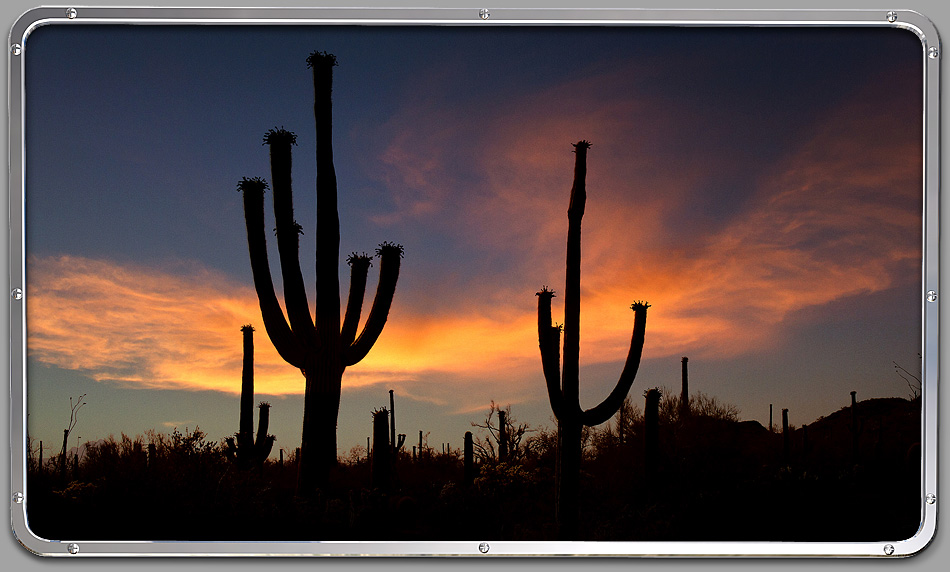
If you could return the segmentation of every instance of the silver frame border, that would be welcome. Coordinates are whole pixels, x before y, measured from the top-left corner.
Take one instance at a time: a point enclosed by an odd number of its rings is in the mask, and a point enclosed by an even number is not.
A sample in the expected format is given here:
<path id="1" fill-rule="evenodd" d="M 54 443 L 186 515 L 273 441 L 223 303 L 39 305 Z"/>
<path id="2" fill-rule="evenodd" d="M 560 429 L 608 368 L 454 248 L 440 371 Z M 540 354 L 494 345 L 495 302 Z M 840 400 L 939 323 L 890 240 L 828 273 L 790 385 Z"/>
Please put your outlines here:
<path id="1" fill-rule="evenodd" d="M 897 557 L 914 555 L 927 547 L 936 534 L 937 503 L 929 504 L 924 495 L 937 494 L 937 422 L 939 351 L 939 304 L 943 301 L 939 283 L 940 95 L 940 63 L 943 53 L 935 25 L 921 13 L 905 10 L 816 10 L 490 9 L 490 18 L 482 19 L 478 9 L 386 8 L 181 8 L 75 7 L 75 18 L 67 17 L 68 6 L 38 8 L 25 12 L 14 24 L 8 39 L 9 187 L 10 287 L 25 290 L 24 193 L 24 95 L 23 68 L 29 34 L 39 26 L 96 24 L 325 25 L 618 25 L 641 26 L 892 27 L 911 30 L 922 43 L 924 100 L 923 105 L 924 182 L 922 306 L 922 462 L 921 527 L 912 538 L 875 542 L 614 542 L 494 541 L 491 537 L 468 541 L 392 542 L 239 542 L 47 540 L 34 535 L 27 525 L 26 512 L 26 363 L 25 297 L 10 297 L 11 496 L 12 530 L 21 545 L 37 555 L 75 557 L 102 556 L 595 556 L 822 556 Z M 488 541 L 490 550 L 482 554 L 479 544 Z M 926 298 L 931 290 L 939 296 L 932 303 Z M 75 555 L 68 550 L 73 542 L 80 548 Z M 14 45 L 20 45 L 20 52 L 14 56 Z"/>

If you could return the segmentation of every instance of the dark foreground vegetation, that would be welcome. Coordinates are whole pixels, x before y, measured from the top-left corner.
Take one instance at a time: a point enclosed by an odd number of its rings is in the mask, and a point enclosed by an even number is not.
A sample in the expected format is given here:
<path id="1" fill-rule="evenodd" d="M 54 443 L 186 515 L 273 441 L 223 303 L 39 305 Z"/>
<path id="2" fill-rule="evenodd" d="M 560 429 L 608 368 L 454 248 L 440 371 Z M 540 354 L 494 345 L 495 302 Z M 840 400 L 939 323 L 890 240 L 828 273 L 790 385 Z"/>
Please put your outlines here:
<path id="1" fill-rule="evenodd" d="M 296 455 L 279 451 L 261 464 L 247 468 L 230 456 L 225 442 L 209 441 L 201 430 L 87 442 L 80 455 L 57 455 L 42 461 L 35 447 L 29 457 L 27 507 L 30 528 L 41 538 L 77 540 L 555 540 L 555 499 L 556 433 L 519 424 L 509 410 L 494 407 L 466 448 L 441 451 L 426 447 L 394 447 L 379 430 L 373 456 L 360 446 L 339 459 L 328 486 L 305 498 L 296 496 Z M 583 431 L 578 540 L 680 540 L 893 541 L 913 536 L 920 520 L 920 399 L 871 399 L 851 404 L 805 427 L 771 430 L 753 421 L 739 421 L 736 409 L 699 393 L 691 397 L 689 410 L 680 407 L 678 396 L 664 395 L 659 404 L 654 428 L 628 399 L 616 417 L 601 426 Z M 373 469 L 372 458 L 387 459 L 387 466 Z"/>

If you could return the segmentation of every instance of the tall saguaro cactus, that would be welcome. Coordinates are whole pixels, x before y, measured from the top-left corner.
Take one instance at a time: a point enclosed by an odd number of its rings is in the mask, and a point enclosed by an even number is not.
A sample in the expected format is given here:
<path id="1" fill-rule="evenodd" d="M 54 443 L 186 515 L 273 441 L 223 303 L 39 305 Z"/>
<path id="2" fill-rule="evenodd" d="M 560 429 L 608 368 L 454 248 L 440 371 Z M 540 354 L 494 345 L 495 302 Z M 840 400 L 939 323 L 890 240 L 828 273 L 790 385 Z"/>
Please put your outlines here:
<path id="1" fill-rule="evenodd" d="M 579 483 L 581 452 L 581 436 L 583 426 L 595 426 L 606 421 L 618 411 L 635 378 L 640 362 L 644 340 L 648 303 L 638 301 L 631 306 L 635 314 L 632 338 L 629 352 L 618 382 L 610 393 L 599 405 L 587 410 L 582 410 L 579 403 L 580 278 L 581 246 L 581 224 L 586 202 L 586 175 L 588 140 L 574 144 L 576 157 L 573 183 L 568 211 L 568 225 L 564 327 L 552 325 L 551 306 L 554 292 L 545 287 L 538 294 L 538 329 L 542 366 L 552 410 L 558 422 L 558 446 L 556 492 L 556 511 L 559 535 L 563 539 L 570 539 L 576 536 L 579 514 Z M 562 329 L 564 334 L 563 349 L 563 365 L 560 354 Z"/>
<path id="2" fill-rule="evenodd" d="M 274 207 L 278 248 L 287 314 L 286 319 L 276 296 L 268 264 L 265 237 L 263 196 L 268 184 L 262 178 L 244 179 L 237 186 L 243 193 L 251 266 L 266 331 L 276 349 L 284 360 L 301 370 L 305 378 L 304 414 L 298 474 L 298 492 L 305 494 L 326 483 L 337 456 L 336 433 L 343 373 L 345 368 L 361 361 L 375 344 L 387 320 L 395 289 L 403 250 L 400 245 L 385 242 L 375 251 L 381 260 L 380 276 L 375 298 L 362 332 L 357 334 L 371 259 L 367 254 L 352 254 L 347 260 L 351 270 L 349 297 L 342 323 L 339 272 L 340 224 L 337 203 L 337 187 L 332 148 L 332 72 L 337 60 L 332 54 L 313 52 L 306 61 L 313 71 L 317 174 L 316 287 L 316 319 L 312 319 L 299 261 L 299 239 L 301 228 L 294 219 L 291 184 L 292 146 L 296 144 L 296 135 L 282 129 L 270 130 L 263 139 L 270 148 Z"/>

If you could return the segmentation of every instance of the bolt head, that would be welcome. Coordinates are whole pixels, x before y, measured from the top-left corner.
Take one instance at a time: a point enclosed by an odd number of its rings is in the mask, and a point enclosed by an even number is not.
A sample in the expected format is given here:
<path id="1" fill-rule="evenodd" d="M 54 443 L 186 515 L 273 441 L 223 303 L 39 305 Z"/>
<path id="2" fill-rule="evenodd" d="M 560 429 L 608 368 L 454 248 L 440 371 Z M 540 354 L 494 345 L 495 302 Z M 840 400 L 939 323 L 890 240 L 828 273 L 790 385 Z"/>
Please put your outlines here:
<path id="1" fill-rule="evenodd" d="M 68 8 L 65 13 L 68 19 L 74 19 L 77 17 L 78 13 L 76 9 L 74 8 Z"/>
<path id="2" fill-rule="evenodd" d="M 490 548 L 489 544 L 487 542 L 483 542 L 479 544 L 478 548 L 481 553 L 485 553 L 489 552 Z"/>
<path id="3" fill-rule="evenodd" d="M 932 290 L 931 290 L 927 292 L 927 301 L 930 302 L 936 302 L 937 300 L 937 295 L 936 291 Z"/>
<path id="4" fill-rule="evenodd" d="M 928 493 L 925 498 L 927 504 L 928 504 L 932 505 L 936 503 L 936 495 L 933 493 Z"/>
<path id="5" fill-rule="evenodd" d="M 886 15 L 886 18 L 888 22 L 893 23 L 898 19 L 898 17 L 897 13 L 893 11 L 889 11 Z"/>
<path id="6" fill-rule="evenodd" d="M 13 502 L 17 504 L 22 504 L 24 500 L 24 496 L 22 492 L 17 492 L 13 494 Z"/>
<path id="7" fill-rule="evenodd" d="M 932 59 L 937 59 L 939 55 L 939 51 L 937 47 L 930 47 L 928 51 L 928 56 Z"/>
<path id="8" fill-rule="evenodd" d="M 67 547 L 67 549 L 69 553 L 74 555 L 79 553 L 80 548 L 78 544 L 76 543 L 69 543 Z"/>
<path id="9" fill-rule="evenodd" d="M 11 51 L 12 55 L 17 56 L 21 54 L 22 50 L 22 46 L 16 43 L 11 45 Z"/>
<path id="10" fill-rule="evenodd" d="M 479 10 L 479 17 L 484 20 L 486 20 L 490 18 L 490 11 L 486 8 L 484 8 Z"/>
<path id="11" fill-rule="evenodd" d="M 888 544 L 884 546 L 884 552 L 887 556 L 891 555 L 895 552 L 895 548 L 892 544 Z"/>
<path id="12" fill-rule="evenodd" d="M 20 288 L 14 288 L 11 292 L 11 297 L 15 300 L 21 300 L 23 297 L 23 290 Z"/>

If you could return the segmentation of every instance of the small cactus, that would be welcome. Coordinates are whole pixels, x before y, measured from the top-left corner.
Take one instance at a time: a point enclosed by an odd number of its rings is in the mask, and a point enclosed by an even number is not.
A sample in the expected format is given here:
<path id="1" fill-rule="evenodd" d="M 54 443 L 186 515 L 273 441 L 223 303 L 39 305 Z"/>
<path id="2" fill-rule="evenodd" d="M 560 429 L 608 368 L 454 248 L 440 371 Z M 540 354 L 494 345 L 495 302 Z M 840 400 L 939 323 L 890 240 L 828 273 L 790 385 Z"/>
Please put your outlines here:
<path id="1" fill-rule="evenodd" d="M 231 459 L 235 460 L 240 468 L 261 467 L 271 451 L 276 437 L 268 434 L 270 404 L 262 401 L 258 406 L 260 410 L 256 440 L 253 435 L 253 417 L 252 413 L 254 394 L 254 355 L 253 336 L 254 328 L 250 325 L 244 325 L 241 329 L 243 336 L 243 350 L 242 389 L 240 406 L 239 430 L 236 435 L 225 439 L 226 453 Z"/>
<path id="2" fill-rule="evenodd" d="M 464 435 L 463 468 L 463 481 L 467 487 L 474 482 L 475 475 L 474 456 L 474 443 L 471 431 L 467 431 Z"/>
<path id="3" fill-rule="evenodd" d="M 391 483 L 392 467 L 391 455 L 392 451 L 389 441 L 388 420 L 389 416 L 386 407 L 373 411 L 373 435 L 372 482 L 373 488 L 388 489 Z"/>

